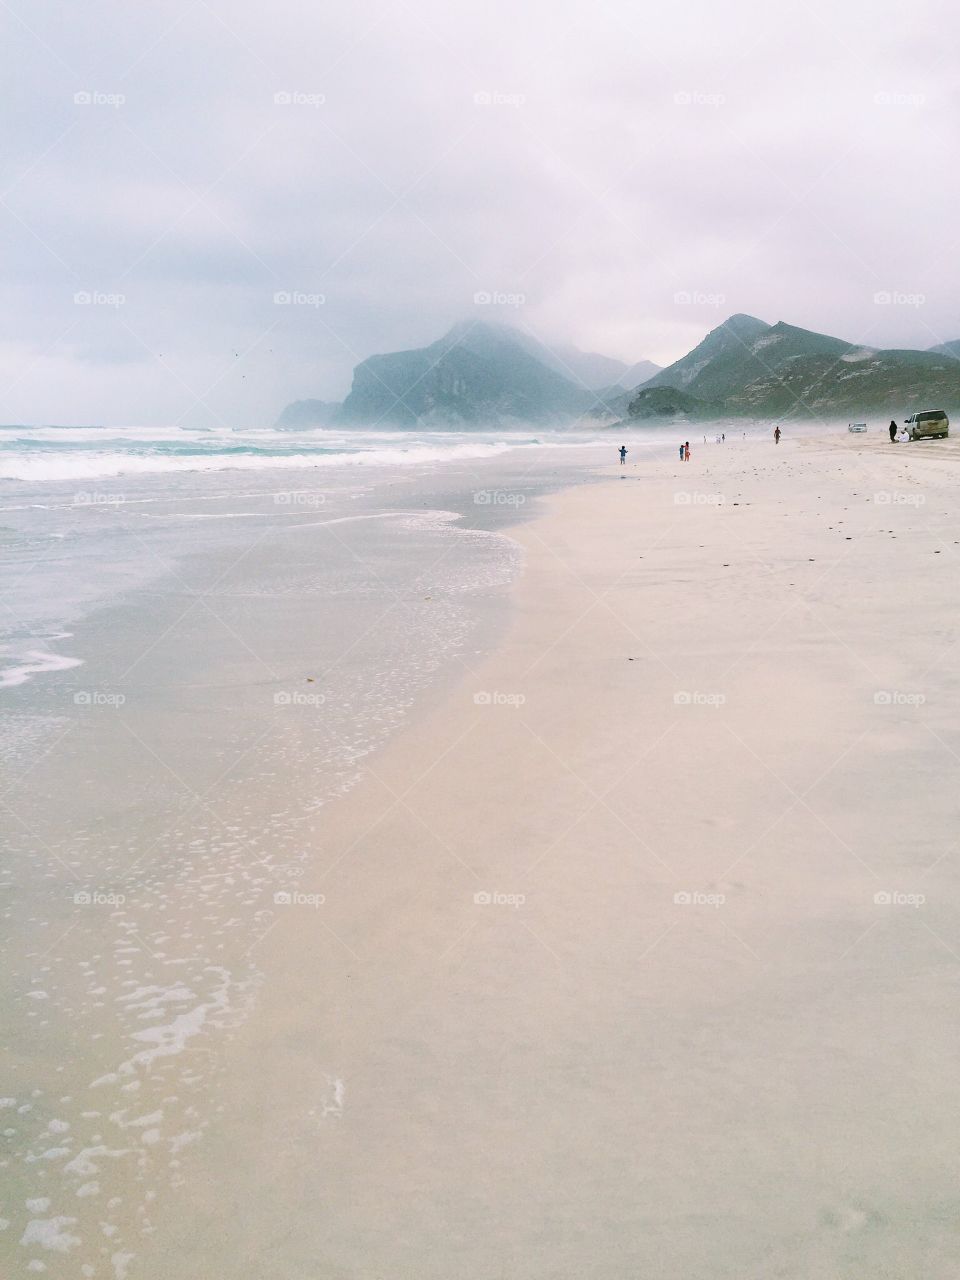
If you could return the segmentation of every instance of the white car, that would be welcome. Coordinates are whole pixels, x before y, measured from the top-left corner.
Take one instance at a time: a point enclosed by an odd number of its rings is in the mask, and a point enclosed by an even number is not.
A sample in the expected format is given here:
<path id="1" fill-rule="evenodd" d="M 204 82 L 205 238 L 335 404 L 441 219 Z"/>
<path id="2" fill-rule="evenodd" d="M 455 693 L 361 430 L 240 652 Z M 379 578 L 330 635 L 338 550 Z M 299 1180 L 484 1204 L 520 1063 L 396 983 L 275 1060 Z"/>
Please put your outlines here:
<path id="1" fill-rule="evenodd" d="M 949 420 L 945 411 L 939 410 L 916 412 L 904 421 L 912 441 L 924 438 L 940 438 L 948 436 Z"/>

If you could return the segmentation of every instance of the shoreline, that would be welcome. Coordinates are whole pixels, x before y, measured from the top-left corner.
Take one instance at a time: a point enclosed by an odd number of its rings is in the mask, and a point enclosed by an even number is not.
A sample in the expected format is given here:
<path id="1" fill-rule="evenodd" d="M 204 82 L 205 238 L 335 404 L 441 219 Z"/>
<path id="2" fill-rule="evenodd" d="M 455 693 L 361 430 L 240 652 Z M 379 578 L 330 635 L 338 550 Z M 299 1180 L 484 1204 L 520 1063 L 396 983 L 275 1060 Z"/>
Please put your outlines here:
<path id="1" fill-rule="evenodd" d="M 193 1227 L 157 1259 L 144 1255 L 145 1276 L 181 1277 L 210 1266 L 239 1277 L 274 1265 L 287 1276 L 544 1277 L 565 1274 L 739 1277 L 745 1274 L 857 1277 L 885 1265 L 898 1275 L 948 1276 L 955 1239 L 941 1208 L 956 1163 L 942 1132 L 955 1036 L 947 1019 L 959 961 L 950 942 L 960 891 L 949 853 L 952 810 L 939 740 L 955 745 L 948 707 L 957 679 L 935 659 L 950 636 L 951 466 L 924 474 L 929 507 L 868 497 L 898 479 L 888 454 L 752 442 L 696 448 L 690 465 L 654 459 L 545 499 L 541 515 L 509 532 L 527 551 L 511 625 L 496 652 L 384 749 L 355 790 L 330 808 L 302 893 L 324 895 L 322 906 L 291 904 L 257 948 L 266 983 L 261 1004 L 230 1045 L 221 1089 L 222 1121 L 199 1150 L 186 1200 Z M 904 755 L 913 764 L 909 790 L 886 785 Z M 909 650 L 899 632 L 901 610 L 911 619 Z"/>

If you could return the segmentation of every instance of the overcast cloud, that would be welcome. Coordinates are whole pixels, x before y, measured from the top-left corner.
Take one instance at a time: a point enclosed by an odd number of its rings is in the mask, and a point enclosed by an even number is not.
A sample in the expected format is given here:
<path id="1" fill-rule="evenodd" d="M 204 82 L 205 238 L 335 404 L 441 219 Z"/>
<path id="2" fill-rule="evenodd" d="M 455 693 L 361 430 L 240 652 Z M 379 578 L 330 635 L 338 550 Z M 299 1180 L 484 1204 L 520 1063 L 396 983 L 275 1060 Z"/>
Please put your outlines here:
<path id="1" fill-rule="evenodd" d="M 658 4 L 496 0 L 340 0 L 153 0 L 143 3 L 8 0 L 2 8 L 5 105 L 1 215 L 5 300 L 0 319 L 0 420 L 11 422 L 269 425 L 292 398 L 342 398 L 354 364 L 371 353 L 427 344 L 464 315 L 500 319 L 627 360 L 674 360 L 732 311 L 788 321 L 872 345 L 925 347 L 960 336 L 957 254 L 958 14 L 951 2 Z"/>

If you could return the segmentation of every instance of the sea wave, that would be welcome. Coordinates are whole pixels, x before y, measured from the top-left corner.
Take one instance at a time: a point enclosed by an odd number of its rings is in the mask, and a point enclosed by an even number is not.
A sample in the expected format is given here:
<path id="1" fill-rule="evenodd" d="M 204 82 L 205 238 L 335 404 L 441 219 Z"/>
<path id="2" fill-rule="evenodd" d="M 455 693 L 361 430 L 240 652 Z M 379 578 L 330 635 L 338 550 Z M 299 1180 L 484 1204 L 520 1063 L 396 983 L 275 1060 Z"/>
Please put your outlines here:
<path id="1" fill-rule="evenodd" d="M 477 442 L 443 446 L 412 443 L 406 447 L 362 448 L 340 451 L 329 449 L 292 453 L 253 448 L 241 452 L 221 450 L 180 452 L 102 451 L 52 452 L 31 448 L 0 454 L 0 480 L 40 483 L 69 480 L 88 480 L 134 474 L 282 469 L 298 470 L 341 466 L 413 466 L 428 463 L 491 457 L 517 447 L 510 442 L 486 443 Z"/>

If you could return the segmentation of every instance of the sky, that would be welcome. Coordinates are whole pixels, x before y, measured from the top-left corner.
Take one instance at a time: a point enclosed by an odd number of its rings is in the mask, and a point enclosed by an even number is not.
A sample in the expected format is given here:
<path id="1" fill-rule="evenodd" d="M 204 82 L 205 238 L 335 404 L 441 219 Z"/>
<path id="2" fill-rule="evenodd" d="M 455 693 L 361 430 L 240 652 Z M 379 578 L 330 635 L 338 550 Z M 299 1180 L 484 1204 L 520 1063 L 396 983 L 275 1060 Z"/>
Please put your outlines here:
<path id="1" fill-rule="evenodd" d="M 0 62 L 7 93 L 0 176 L 3 306 L 0 310 L 0 422 L 268 426 L 291 399 L 344 397 L 356 362 L 374 353 L 426 345 L 462 318 L 492 319 L 625 360 L 670 363 L 735 311 L 782 320 L 873 346 L 927 347 L 960 336 L 957 169 L 960 13 L 940 0 L 657 4 L 571 0 L 140 0 L 2 0 Z"/>

